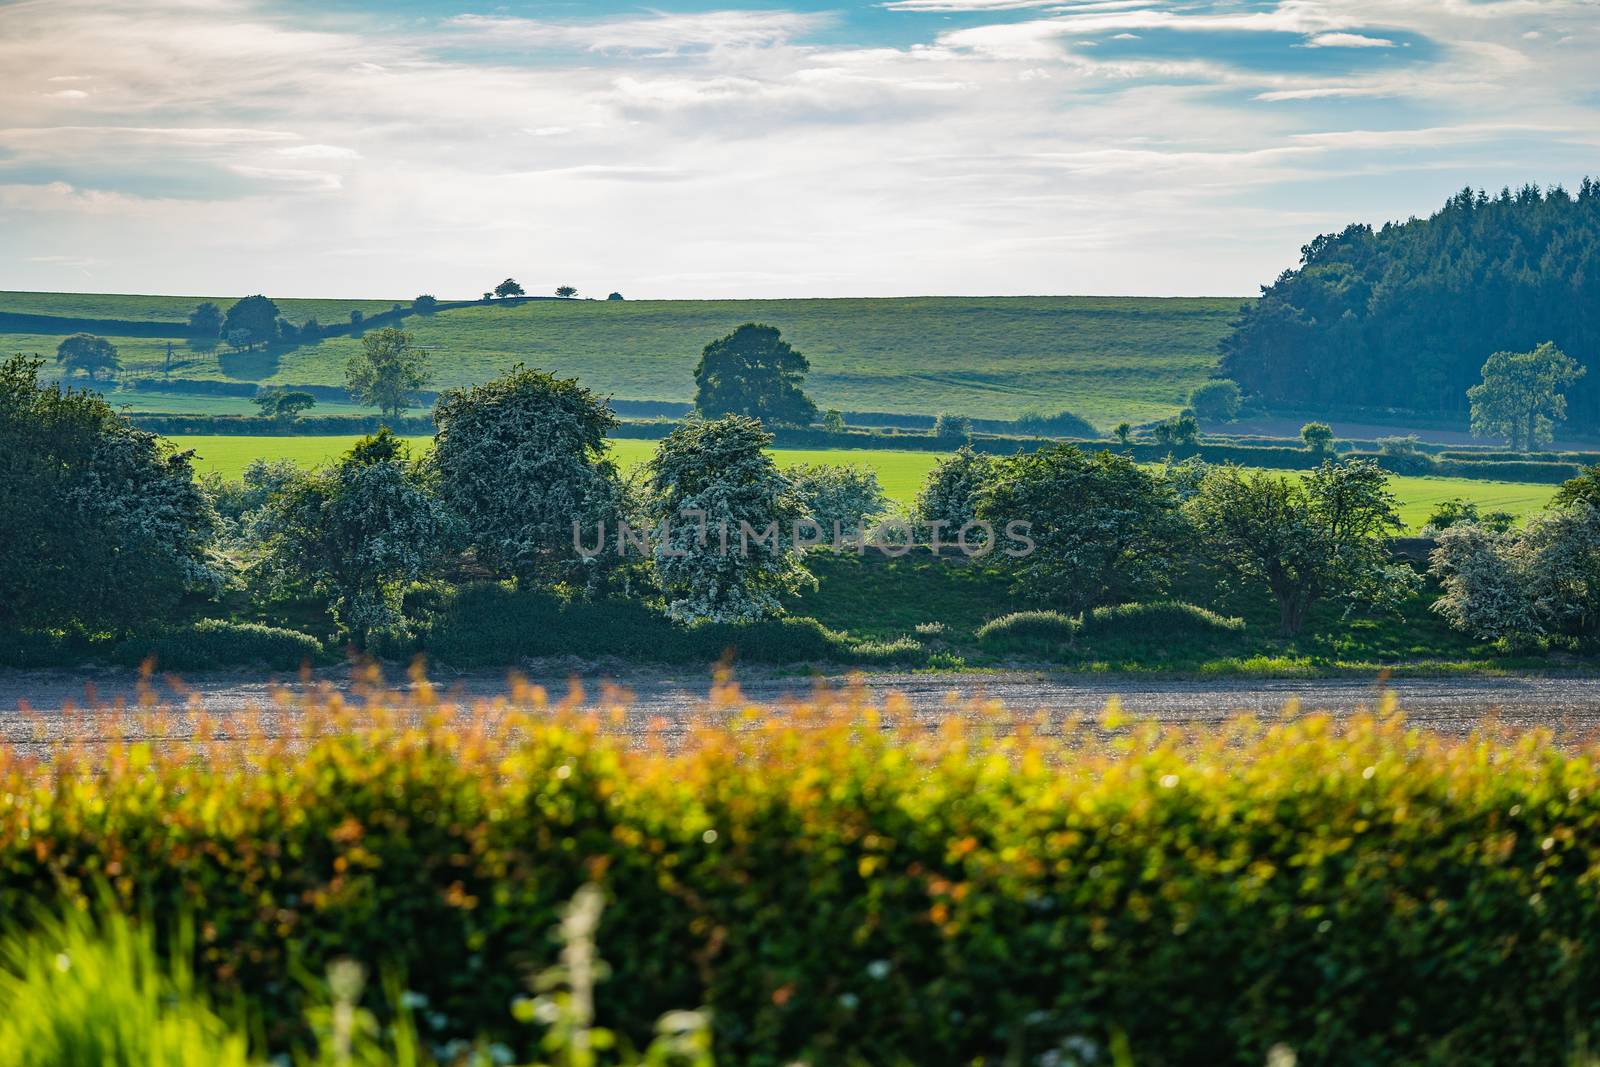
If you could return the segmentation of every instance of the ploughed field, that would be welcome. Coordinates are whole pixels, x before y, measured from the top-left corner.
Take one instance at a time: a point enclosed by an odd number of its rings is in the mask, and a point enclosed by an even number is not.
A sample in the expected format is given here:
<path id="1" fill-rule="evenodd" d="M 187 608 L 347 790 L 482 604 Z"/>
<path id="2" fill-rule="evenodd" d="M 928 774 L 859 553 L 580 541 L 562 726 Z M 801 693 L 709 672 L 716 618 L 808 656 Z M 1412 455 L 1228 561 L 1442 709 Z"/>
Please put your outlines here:
<path id="1" fill-rule="evenodd" d="M 1459 497 L 1476 503 L 1482 512 L 1504 510 L 1521 517 L 1548 504 L 1555 486 L 1530 483 L 1394 475 L 1389 484 L 1401 502 L 1400 514 L 1411 530 L 1419 529 L 1438 502 Z M 251 460 L 287 458 L 308 467 L 332 459 L 348 449 L 358 438 L 351 436 L 178 436 L 172 437 L 182 448 L 195 450 L 197 468 L 235 479 Z M 941 454 L 918 451 L 830 449 L 777 449 L 772 452 L 780 466 L 808 463 L 848 464 L 872 468 L 889 498 L 907 508 Z M 618 466 L 628 470 L 647 459 L 657 443 L 645 440 L 613 439 L 609 446 Z M 407 437 L 414 450 L 430 447 L 431 437 Z"/>

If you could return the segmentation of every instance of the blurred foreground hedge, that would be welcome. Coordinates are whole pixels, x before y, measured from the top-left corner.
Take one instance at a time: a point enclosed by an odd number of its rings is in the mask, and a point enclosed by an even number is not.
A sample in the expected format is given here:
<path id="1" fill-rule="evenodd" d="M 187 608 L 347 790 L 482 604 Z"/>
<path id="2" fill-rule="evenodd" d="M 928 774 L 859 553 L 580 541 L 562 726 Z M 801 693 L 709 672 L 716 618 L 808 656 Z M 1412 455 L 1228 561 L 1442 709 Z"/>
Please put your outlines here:
<path id="1" fill-rule="evenodd" d="M 549 705 L 536 690 L 466 712 L 439 705 L 426 685 L 405 704 L 378 693 L 358 712 L 332 698 L 270 709 L 258 722 L 208 722 L 187 717 L 140 725 L 200 739 L 158 750 L 138 744 L 59 749 L 49 764 L 0 755 L 0 911 L 13 919 L 94 895 L 105 881 L 130 912 L 193 917 L 198 969 L 222 998 L 241 991 L 279 1047 L 302 1018 L 302 976 L 348 956 L 403 979 L 427 1003 L 430 1038 L 482 1036 L 527 1045 L 507 1006 L 554 956 L 558 910 L 584 882 L 598 881 L 609 899 L 597 944 L 613 971 L 596 995 L 603 1021 L 642 1038 L 665 1010 L 702 1004 L 711 1009 L 719 1063 L 1103 1063 L 1123 1040 L 1139 1064 L 1260 1064 L 1281 1043 L 1307 1064 L 1554 1063 L 1600 1038 L 1599 776 L 1591 747 L 1557 746 L 1541 735 L 1449 741 L 1387 719 L 1231 725 L 1195 736 L 1105 721 L 1000 731 L 996 709 L 953 707 L 939 729 L 841 697 L 783 711 L 745 707 L 725 688 L 690 730 L 621 735 L 625 711 Z"/>

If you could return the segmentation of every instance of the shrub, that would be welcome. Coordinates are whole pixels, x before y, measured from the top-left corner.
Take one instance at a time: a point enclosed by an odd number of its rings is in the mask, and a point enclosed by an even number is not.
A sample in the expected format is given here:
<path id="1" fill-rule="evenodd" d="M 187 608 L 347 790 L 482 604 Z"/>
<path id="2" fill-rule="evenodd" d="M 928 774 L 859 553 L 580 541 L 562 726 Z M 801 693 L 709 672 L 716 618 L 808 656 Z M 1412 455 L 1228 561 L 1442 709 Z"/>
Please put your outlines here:
<path id="1" fill-rule="evenodd" d="M 785 616 L 737 623 L 704 622 L 688 627 L 686 636 L 691 658 L 704 663 L 729 655 L 737 662 L 789 663 L 837 661 L 850 659 L 852 650 L 843 635 L 828 629 L 816 620 L 808 617 Z"/>
<path id="2" fill-rule="evenodd" d="M 219 1004 L 242 992 L 276 1049 L 295 1035 L 307 996 L 290 972 L 323 974 L 334 957 L 355 957 L 377 973 L 401 973 L 439 1021 L 438 1035 L 529 1044 L 506 1007 L 560 951 L 550 932 L 579 886 L 593 882 L 609 900 L 593 940 L 615 973 L 596 991 L 597 1022 L 642 1044 L 664 1010 L 699 1003 L 708 1007 L 721 1063 L 1049 1063 L 1065 1047 L 1107 1062 L 1114 1039 L 1139 1063 L 1260 1063 L 1264 1049 L 1283 1043 L 1308 1063 L 1458 1063 L 1557 1063 L 1600 1038 L 1599 990 L 1600 765 L 1591 746 L 1408 732 L 1390 716 L 1231 724 L 1218 736 L 1120 725 L 1110 713 L 1096 728 L 985 740 L 993 709 L 976 729 L 929 732 L 917 720 L 852 704 L 833 722 L 819 706 L 754 710 L 728 730 L 703 725 L 669 749 L 601 733 L 604 717 L 560 713 L 528 689 L 477 717 L 380 698 L 363 714 L 298 705 L 299 739 L 254 739 L 247 750 L 179 741 L 152 751 L 62 751 L 45 787 L 36 763 L 0 756 L 0 906 L 11 917 L 63 906 L 109 869 L 120 906 L 165 917 L 199 906 L 195 965 Z"/>
<path id="3" fill-rule="evenodd" d="M 883 515 L 889 502 L 878 481 L 876 472 L 868 468 L 851 464 L 816 464 L 795 464 L 783 472 L 806 515 L 818 528 L 810 533 L 825 543 L 832 543 L 837 529 L 841 540 L 848 539 L 870 527 L 873 520 Z"/>
<path id="4" fill-rule="evenodd" d="M 1244 632 L 1245 624 L 1242 618 L 1228 617 L 1187 602 L 1170 600 L 1099 607 L 1086 614 L 1083 620 L 1083 633 L 1097 637 L 1143 638 L 1159 640 L 1174 637 Z"/>
<path id="5" fill-rule="evenodd" d="M 1301 438 L 1305 445 L 1306 449 L 1317 455 L 1325 454 L 1333 450 L 1334 444 L 1334 434 L 1331 428 L 1327 424 L 1319 422 L 1308 422 L 1302 426 L 1300 433 Z"/>
<path id="6" fill-rule="evenodd" d="M 919 642 L 909 637 L 901 637 L 888 641 L 864 641 L 855 645 L 852 650 L 853 658 L 860 663 L 871 665 L 909 665 L 919 663 L 925 658 L 926 654 Z"/>
<path id="7" fill-rule="evenodd" d="M 971 422 L 968 417 L 946 412 L 940 412 L 936 416 L 932 431 L 933 436 L 942 442 L 957 443 L 969 441 L 971 434 Z"/>
<path id="8" fill-rule="evenodd" d="M 1420 449 L 1420 442 L 1416 435 L 1378 437 L 1377 442 L 1380 452 L 1378 461 L 1383 468 L 1396 473 L 1412 475 L 1422 475 L 1431 473 L 1435 467 L 1434 459 Z"/>
<path id="9" fill-rule="evenodd" d="M 439 562 L 456 535 L 457 518 L 429 492 L 417 470 L 407 462 L 406 444 L 386 429 L 357 443 L 336 464 L 326 466 L 286 484 L 269 498 L 252 523 L 252 533 L 262 540 L 258 574 L 266 587 L 291 596 L 306 590 L 324 595 L 335 618 L 361 648 L 372 633 L 400 625 L 400 602 L 405 583 L 419 579 Z"/>
<path id="10" fill-rule="evenodd" d="M 974 633 L 981 645 L 1006 646 L 1049 644 L 1059 645 L 1071 643 L 1081 625 L 1077 619 L 1056 611 L 1035 610 L 1012 613 L 985 623 Z"/>
<path id="11" fill-rule="evenodd" d="M 1025 412 L 1006 428 L 1018 433 L 1039 436 L 1070 438 L 1097 438 L 1100 432 L 1088 421 L 1068 411 L 1063 410 L 1053 414 L 1036 411 Z M 992 428 L 992 424 L 984 424 L 984 429 Z"/>
<path id="12" fill-rule="evenodd" d="M 1237 417 L 1241 404 L 1241 393 L 1238 384 L 1226 378 L 1205 383 L 1193 389 L 1190 398 L 1190 406 L 1198 416 L 1209 419 L 1230 421 Z"/>
<path id="13" fill-rule="evenodd" d="M 432 616 L 421 621 L 417 644 L 381 648 L 383 655 L 403 659 L 417 651 L 456 667 L 500 667 L 526 658 L 573 657 L 588 659 L 615 657 L 643 662 L 708 664 L 731 652 L 736 662 L 853 662 L 862 658 L 846 638 L 808 617 L 784 616 L 754 622 L 679 624 L 641 601 L 618 599 L 564 601 L 549 593 L 518 591 L 496 583 L 475 583 L 449 592 Z"/>
<path id="14" fill-rule="evenodd" d="M 150 635 L 127 638 L 112 649 L 112 660 L 133 667 L 151 659 L 159 669 L 171 671 L 201 670 L 227 666 L 245 666 L 258 665 L 277 670 L 293 670 L 308 662 L 315 663 L 324 658 L 324 648 L 316 638 L 302 632 L 254 623 L 204 619 L 188 626 L 176 628 Z"/>

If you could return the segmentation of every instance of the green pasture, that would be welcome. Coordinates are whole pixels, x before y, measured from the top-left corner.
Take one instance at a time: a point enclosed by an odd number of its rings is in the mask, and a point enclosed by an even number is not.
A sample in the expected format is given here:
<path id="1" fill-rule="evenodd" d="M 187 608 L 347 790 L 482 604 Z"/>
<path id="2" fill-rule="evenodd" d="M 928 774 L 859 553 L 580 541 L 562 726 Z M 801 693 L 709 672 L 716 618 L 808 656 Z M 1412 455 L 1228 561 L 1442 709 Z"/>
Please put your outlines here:
<path id="1" fill-rule="evenodd" d="M 1240 307 L 1239 298 L 1025 297 L 711 301 L 537 301 L 512 305 L 481 305 L 406 318 L 402 325 L 433 351 L 438 388 L 485 381 L 519 362 L 580 379 L 586 386 L 620 399 L 686 402 L 693 398 L 693 368 L 705 344 L 749 320 L 775 325 L 812 363 L 806 388 L 822 408 L 932 415 L 943 410 L 980 418 L 1013 418 L 1025 412 L 1070 410 L 1106 430 L 1123 420 L 1140 422 L 1171 415 L 1215 369 L 1217 345 Z M 349 336 L 247 352 L 175 339 L 171 377 L 261 384 L 342 385 L 346 360 L 361 342 Z M 182 320 L 201 298 L 18 293 L 0 293 L 0 312 L 138 320 Z M 394 301 L 281 300 L 280 311 L 296 324 L 313 315 L 324 325 L 346 322 L 353 307 L 369 315 L 387 309 Z M 167 338 L 114 337 L 127 377 L 159 377 L 167 372 Z M 0 333 L 0 350 L 52 354 L 62 335 Z M 190 398 L 167 395 L 162 410 L 187 411 Z"/>
<path id="2" fill-rule="evenodd" d="M 1476 502 L 1481 512 L 1504 510 L 1521 517 L 1548 504 L 1555 487 L 1543 484 L 1451 478 L 1391 476 L 1390 486 L 1401 503 L 1401 516 L 1411 529 L 1419 529 L 1438 502 L 1457 497 Z M 236 478 L 250 461 L 257 458 L 286 458 L 308 467 L 338 456 L 359 438 L 348 436 L 176 436 L 172 439 L 183 448 L 195 450 L 200 471 L 219 471 L 224 477 Z M 781 467 L 802 463 L 836 463 L 871 467 L 890 498 L 900 505 L 910 505 L 927 475 L 942 454 L 916 451 L 825 449 L 778 449 L 773 452 Z M 657 442 L 637 439 L 613 439 L 611 452 L 621 469 L 630 470 L 650 456 Z M 418 451 L 432 446 L 429 436 L 405 438 Z"/>

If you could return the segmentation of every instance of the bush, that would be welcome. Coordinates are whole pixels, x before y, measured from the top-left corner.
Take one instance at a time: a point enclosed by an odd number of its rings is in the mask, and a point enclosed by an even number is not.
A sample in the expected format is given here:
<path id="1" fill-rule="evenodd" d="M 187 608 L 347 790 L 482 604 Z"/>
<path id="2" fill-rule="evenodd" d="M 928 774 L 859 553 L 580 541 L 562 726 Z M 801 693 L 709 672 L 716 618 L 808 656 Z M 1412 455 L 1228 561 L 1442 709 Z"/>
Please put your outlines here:
<path id="1" fill-rule="evenodd" d="M 1223 421 L 1230 421 L 1237 417 L 1241 404 L 1241 392 L 1237 383 L 1226 379 L 1220 379 L 1202 384 L 1191 391 L 1190 406 L 1199 417 Z"/>
<path id="2" fill-rule="evenodd" d="M 972 429 L 970 419 L 965 416 L 941 411 L 936 417 L 932 430 L 933 437 L 945 443 L 961 443 L 970 439 Z"/>
<path id="3" fill-rule="evenodd" d="M 1097 637 L 1138 638 L 1160 640 L 1168 638 L 1244 632 L 1245 624 L 1242 618 L 1228 617 L 1187 602 L 1169 600 L 1144 603 L 1131 603 L 1095 608 L 1083 618 L 1083 633 Z"/>
<path id="4" fill-rule="evenodd" d="M 1068 411 L 1063 410 L 1053 414 L 1034 411 L 1025 412 L 1011 423 L 984 421 L 975 422 L 974 426 L 979 429 L 1048 437 L 1093 439 L 1101 436 L 1097 428 L 1086 420 Z"/>
<path id="5" fill-rule="evenodd" d="M 918 641 L 910 637 L 902 637 L 889 641 L 864 641 L 855 645 L 852 650 L 853 658 L 858 662 L 870 665 L 914 665 L 923 662 L 927 655 Z"/>
<path id="6" fill-rule="evenodd" d="M 258 665 L 277 670 L 293 670 L 308 662 L 314 663 L 324 658 L 324 646 L 314 637 L 297 631 L 254 623 L 204 619 L 189 626 L 123 640 L 112 649 L 111 658 L 121 665 L 137 666 L 152 658 L 160 670 L 175 671 L 209 669 L 221 667 Z"/>
<path id="7" fill-rule="evenodd" d="M 1106 1063 L 1114 1040 L 1138 1063 L 1261 1063 L 1265 1049 L 1283 1043 L 1307 1063 L 1452 1063 L 1557 1063 L 1600 1038 L 1600 948 L 1592 934 L 1600 920 L 1600 770 L 1591 747 L 1446 737 L 1369 717 L 1230 724 L 1219 739 L 1103 721 L 1099 728 L 985 742 L 980 726 L 932 734 L 912 720 L 756 708 L 762 728 L 696 728 L 670 751 L 599 733 L 605 719 L 563 715 L 524 689 L 513 704 L 475 719 L 386 701 L 363 717 L 306 704 L 292 709 L 305 744 L 257 739 L 245 751 L 176 741 L 153 752 L 62 751 L 49 788 L 24 758 L 0 765 L 0 909 L 12 917 L 59 909 L 109 869 L 122 908 L 167 917 L 197 906 L 196 966 L 218 1004 L 241 992 L 276 1049 L 295 1034 L 308 995 L 292 973 L 325 974 L 332 958 L 353 957 L 425 998 L 439 1035 L 530 1043 L 506 1007 L 560 950 L 550 932 L 579 885 L 595 883 L 609 899 L 594 944 L 615 973 L 596 990 L 597 1021 L 642 1044 L 664 1010 L 701 1003 L 709 1009 L 720 1063 L 1050 1063 L 1065 1048 Z"/>
<path id="8" fill-rule="evenodd" d="M 1376 442 L 1380 450 L 1378 461 L 1384 469 L 1395 473 L 1411 475 L 1424 475 L 1432 473 L 1435 460 L 1421 449 L 1419 440 L 1416 435 L 1379 437 Z"/>
<path id="9" fill-rule="evenodd" d="M 403 659 L 418 651 L 455 667 L 502 667 L 526 658 L 575 657 L 589 660 L 613 656 L 639 662 L 708 664 L 732 651 L 735 661 L 776 663 L 873 661 L 878 652 L 859 653 L 847 638 L 809 617 L 783 616 L 754 622 L 679 624 L 638 600 L 564 601 L 548 592 L 518 591 L 498 583 L 476 583 L 449 592 L 435 613 L 421 621 L 416 645 L 382 647 L 382 655 Z"/>
<path id="10" fill-rule="evenodd" d="M 1059 645 L 1070 643 L 1078 632 L 1080 624 L 1077 619 L 1056 611 L 1034 610 L 1013 613 L 987 622 L 977 629 L 975 635 L 980 644 L 999 647 L 1048 644 Z"/>

